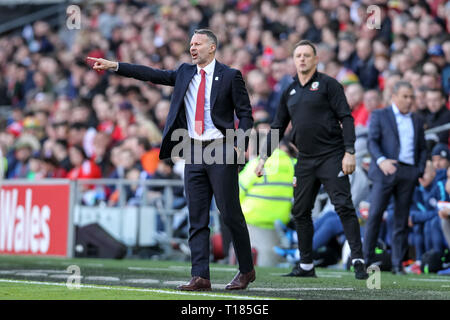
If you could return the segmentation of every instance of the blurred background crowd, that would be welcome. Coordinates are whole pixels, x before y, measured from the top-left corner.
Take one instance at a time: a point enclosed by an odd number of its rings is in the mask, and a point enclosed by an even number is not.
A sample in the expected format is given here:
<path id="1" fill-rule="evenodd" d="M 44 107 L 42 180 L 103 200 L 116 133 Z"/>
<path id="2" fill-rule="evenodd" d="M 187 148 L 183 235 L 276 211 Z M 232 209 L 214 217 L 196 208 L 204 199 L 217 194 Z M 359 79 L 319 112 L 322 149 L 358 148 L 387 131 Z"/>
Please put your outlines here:
<path id="1" fill-rule="evenodd" d="M 190 63 L 189 40 L 195 29 L 209 28 L 217 35 L 219 43 L 216 59 L 242 71 L 250 96 L 256 130 L 266 130 L 276 111 L 281 93 L 296 73 L 291 56 L 294 44 L 304 38 L 316 43 L 319 59 L 318 70 L 335 78 L 342 84 L 355 121 L 357 140 L 356 146 L 358 170 L 365 176 L 370 158 L 366 147 L 367 129 L 372 110 L 389 105 L 393 84 L 400 79 L 409 81 L 414 86 L 415 96 L 414 111 L 421 116 L 427 130 L 450 123 L 450 3 L 442 0 L 357 1 L 341 0 L 149 0 L 81 2 L 81 28 L 69 30 L 65 25 L 51 26 L 46 21 L 36 21 L 15 32 L 0 35 L 0 105 L 9 106 L 11 111 L 0 118 L 0 145 L 5 179 L 82 178 L 181 179 L 184 164 L 158 160 L 159 147 L 170 103 L 172 88 L 118 76 L 111 72 L 95 72 L 86 60 L 87 56 L 140 64 L 162 69 L 176 69 L 181 63 Z M 447 180 L 449 129 L 427 135 L 430 162 L 435 157 L 429 168 L 430 185 Z M 114 188 L 103 188 L 84 200 L 90 205 L 102 201 L 112 206 L 118 203 Z M 375 15 L 367 8 L 375 4 L 380 15 L 379 25 L 373 28 Z M 127 200 L 136 199 L 139 188 L 128 188 Z M 371 181 L 362 179 L 362 184 L 354 190 L 368 190 Z M 358 209 L 367 196 L 361 194 L 355 204 Z"/>

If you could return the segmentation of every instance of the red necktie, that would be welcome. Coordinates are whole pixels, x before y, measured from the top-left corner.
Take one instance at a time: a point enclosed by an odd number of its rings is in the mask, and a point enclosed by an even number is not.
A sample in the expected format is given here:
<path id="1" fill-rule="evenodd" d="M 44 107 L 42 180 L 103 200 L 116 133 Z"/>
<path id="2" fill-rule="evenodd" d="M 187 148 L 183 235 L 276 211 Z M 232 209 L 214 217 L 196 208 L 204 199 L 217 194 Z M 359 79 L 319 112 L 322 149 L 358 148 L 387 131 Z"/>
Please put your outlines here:
<path id="1" fill-rule="evenodd" d="M 201 80 L 198 91 L 195 118 L 195 130 L 198 135 L 202 135 L 202 134 L 204 130 L 204 117 L 205 95 L 205 87 L 206 81 L 205 76 L 205 72 L 202 68 L 200 71 L 201 75 Z"/>

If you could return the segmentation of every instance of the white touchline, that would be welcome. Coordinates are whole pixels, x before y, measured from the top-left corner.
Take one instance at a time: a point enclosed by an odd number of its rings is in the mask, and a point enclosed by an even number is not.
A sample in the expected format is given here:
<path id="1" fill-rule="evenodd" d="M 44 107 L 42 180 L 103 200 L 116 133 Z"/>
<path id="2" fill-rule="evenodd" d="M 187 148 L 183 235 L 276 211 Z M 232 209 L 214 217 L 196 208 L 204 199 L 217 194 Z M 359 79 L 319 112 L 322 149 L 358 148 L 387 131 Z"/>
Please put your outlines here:
<path id="1" fill-rule="evenodd" d="M 148 292 L 166 294 L 171 294 L 192 296 L 196 296 L 215 297 L 236 299 L 245 300 L 278 300 L 267 297 L 256 297 L 240 295 L 213 294 L 205 293 L 190 292 L 180 291 L 153 289 L 134 288 L 118 287 L 105 286 L 95 285 L 90 285 L 80 284 L 80 288 L 107 290 L 130 291 L 144 292 Z M 0 279 L 0 282 L 10 283 L 33 284 L 42 285 L 57 286 L 61 286 L 65 287 L 66 283 L 51 282 L 31 281 L 22 280 Z"/>
<path id="2" fill-rule="evenodd" d="M 85 277 L 85 280 L 100 281 L 119 281 L 121 280 L 117 277 L 101 276 L 89 276 Z"/>
<path id="3" fill-rule="evenodd" d="M 170 266 L 167 268 L 161 268 L 153 267 L 155 268 L 149 267 L 128 267 L 129 270 L 140 271 L 170 271 L 175 272 L 188 271 L 192 268 L 189 267 L 179 266 Z M 211 267 L 210 270 L 213 271 L 235 272 L 239 270 L 236 268 L 214 267 Z"/>
<path id="4" fill-rule="evenodd" d="M 220 271 L 231 272 L 235 272 L 239 270 L 236 268 L 218 267 L 210 267 L 210 271 Z M 169 266 L 169 269 L 180 270 L 191 270 L 191 267 L 183 266 Z"/>
<path id="5" fill-rule="evenodd" d="M 250 291 L 259 291 L 270 292 L 285 291 L 283 292 L 290 291 L 352 291 L 356 289 L 352 288 L 325 288 L 309 287 L 300 287 L 298 288 L 249 288 Z"/>
<path id="6" fill-rule="evenodd" d="M 415 278 L 411 278 L 408 280 L 415 281 L 432 282 L 450 282 L 450 279 L 425 279 Z"/>

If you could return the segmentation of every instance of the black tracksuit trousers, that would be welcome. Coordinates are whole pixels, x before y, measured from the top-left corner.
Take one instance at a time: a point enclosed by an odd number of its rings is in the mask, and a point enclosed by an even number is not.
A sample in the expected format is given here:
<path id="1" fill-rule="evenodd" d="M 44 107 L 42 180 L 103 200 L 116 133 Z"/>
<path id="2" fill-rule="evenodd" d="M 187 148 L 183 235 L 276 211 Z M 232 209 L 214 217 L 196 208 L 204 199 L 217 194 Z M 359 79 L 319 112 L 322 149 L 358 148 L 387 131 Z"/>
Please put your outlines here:
<path id="1" fill-rule="evenodd" d="M 349 177 L 345 176 L 337 177 L 342 170 L 342 164 L 343 152 L 335 152 L 331 154 L 319 157 L 309 158 L 299 157 L 295 169 L 295 175 L 297 179 L 297 185 L 294 189 L 294 205 L 292 210 L 292 214 L 295 222 L 297 231 L 301 263 L 308 264 L 313 263 L 312 248 L 313 236 L 314 230 L 312 218 L 312 211 L 316 197 L 322 184 L 329 196 L 342 223 L 345 235 L 349 243 L 352 259 L 358 258 L 363 259 L 362 246 L 360 231 L 360 226 L 356 215 L 351 196 Z"/>

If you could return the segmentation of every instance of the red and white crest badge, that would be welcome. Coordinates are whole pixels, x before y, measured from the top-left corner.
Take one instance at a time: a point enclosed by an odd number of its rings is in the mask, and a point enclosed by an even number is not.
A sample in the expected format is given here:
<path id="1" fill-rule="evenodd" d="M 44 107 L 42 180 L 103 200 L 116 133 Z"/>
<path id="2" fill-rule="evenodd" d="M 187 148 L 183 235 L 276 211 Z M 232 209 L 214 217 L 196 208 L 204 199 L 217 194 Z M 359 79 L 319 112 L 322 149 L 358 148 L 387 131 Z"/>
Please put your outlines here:
<path id="1" fill-rule="evenodd" d="M 319 82 L 315 81 L 317 82 L 313 82 L 311 85 L 310 90 L 313 91 L 314 91 L 318 90 L 319 86 Z"/>

